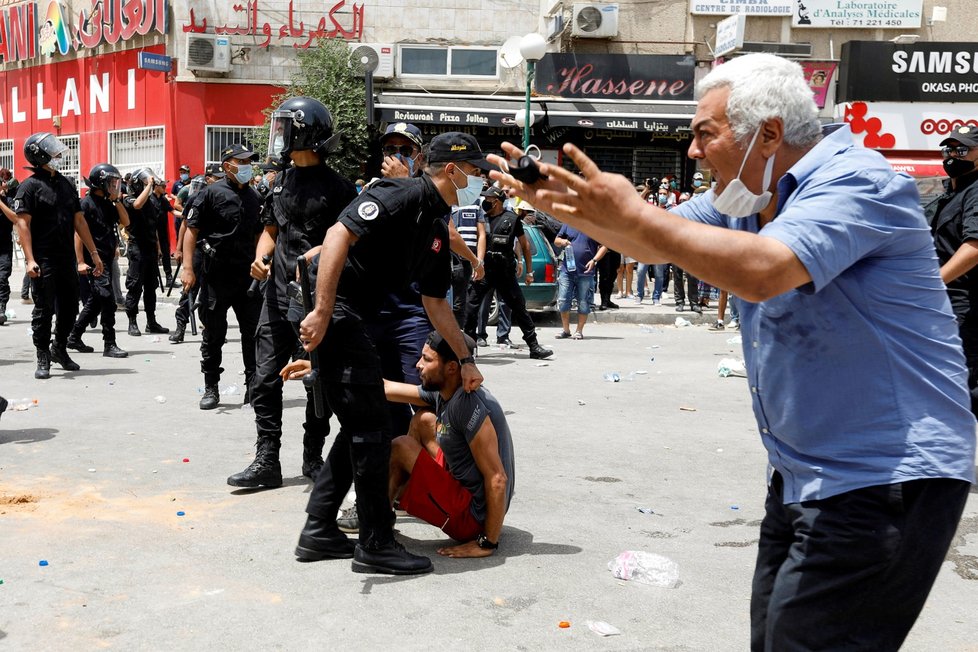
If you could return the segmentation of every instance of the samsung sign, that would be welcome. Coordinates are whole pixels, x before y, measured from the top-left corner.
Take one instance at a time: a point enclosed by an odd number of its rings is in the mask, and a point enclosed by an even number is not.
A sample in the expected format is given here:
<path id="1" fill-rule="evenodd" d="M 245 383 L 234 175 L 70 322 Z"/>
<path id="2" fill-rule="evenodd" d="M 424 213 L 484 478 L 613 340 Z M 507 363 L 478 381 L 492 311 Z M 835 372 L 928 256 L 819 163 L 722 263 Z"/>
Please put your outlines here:
<path id="1" fill-rule="evenodd" d="M 978 43 L 943 42 L 902 45 L 884 42 L 853 41 L 843 44 L 838 93 L 838 102 L 865 101 L 925 102 L 965 102 L 978 103 Z"/>

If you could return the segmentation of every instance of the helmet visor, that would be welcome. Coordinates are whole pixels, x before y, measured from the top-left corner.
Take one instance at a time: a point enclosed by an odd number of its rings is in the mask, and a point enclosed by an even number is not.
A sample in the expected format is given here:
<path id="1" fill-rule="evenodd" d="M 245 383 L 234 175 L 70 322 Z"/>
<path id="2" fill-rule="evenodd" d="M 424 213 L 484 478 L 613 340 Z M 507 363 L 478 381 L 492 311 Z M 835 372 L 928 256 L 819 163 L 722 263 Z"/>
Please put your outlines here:
<path id="1" fill-rule="evenodd" d="M 57 137 L 52 134 L 48 134 L 37 143 L 39 148 L 51 157 L 52 159 L 57 157 L 68 151 L 68 147 L 61 142 Z"/>
<path id="2" fill-rule="evenodd" d="M 122 179 L 117 177 L 110 177 L 107 181 L 105 185 L 105 191 L 110 195 L 114 196 L 120 192 L 122 183 Z"/>
<path id="3" fill-rule="evenodd" d="M 288 110 L 276 110 L 272 115 L 270 127 L 269 138 L 268 155 L 273 158 L 278 158 L 284 153 L 291 151 L 291 136 L 293 123 L 296 118 L 295 112 Z"/>

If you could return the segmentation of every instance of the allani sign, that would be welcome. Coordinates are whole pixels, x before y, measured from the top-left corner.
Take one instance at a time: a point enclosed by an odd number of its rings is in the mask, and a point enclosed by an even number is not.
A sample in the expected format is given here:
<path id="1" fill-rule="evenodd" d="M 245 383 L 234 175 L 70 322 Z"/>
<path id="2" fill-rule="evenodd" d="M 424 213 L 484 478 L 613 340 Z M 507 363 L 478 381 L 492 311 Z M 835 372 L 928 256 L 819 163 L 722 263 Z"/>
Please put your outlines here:
<path id="1" fill-rule="evenodd" d="M 922 9 L 922 0 L 798 0 L 792 21 L 793 27 L 808 28 L 865 28 L 898 29 L 917 28 L 921 27 Z"/>

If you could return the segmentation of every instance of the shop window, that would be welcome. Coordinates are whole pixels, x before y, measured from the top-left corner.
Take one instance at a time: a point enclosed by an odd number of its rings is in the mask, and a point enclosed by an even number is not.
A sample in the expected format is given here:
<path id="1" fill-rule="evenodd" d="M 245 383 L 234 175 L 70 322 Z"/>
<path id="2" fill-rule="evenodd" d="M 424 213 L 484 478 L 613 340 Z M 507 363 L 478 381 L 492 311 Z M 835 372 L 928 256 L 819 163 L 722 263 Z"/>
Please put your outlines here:
<path id="1" fill-rule="evenodd" d="M 245 126 L 213 126 L 207 125 L 205 129 L 205 166 L 221 162 L 221 152 L 228 146 L 235 143 L 241 143 L 249 147 L 256 146 L 255 140 L 259 127 Z"/>
<path id="2" fill-rule="evenodd" d="M 14 141 L 11 139 L 0 140 L 0 168 L 5 168 L 13 172 L 14 170 Z"/>
<path id="3" fill-rule="evenodd" d="M 82 184 L 80 168 L 80 137 L 77 135 L 59 135 L 58 138 L 68 149 L 63 155 L 63 163 L 60 169 L 60 173 L 73 182 L 80 195 L 81 194 Z"/>
<path id="4" fill-rule="evenodd" d="M 117 168 L 124 175 L 137 169 L 147 167 L 159 174 L 164 170 L 165 152 L 164 126 L 108 132 L 108 142 L 109 162 Z"/>
<path id="5" fill-rule="evenodd" d="M 399 46 L 399 75 L 438 76 L 476 78 L 498 78 L 497 50 L 493 48 L 482 48 L 460 47 L 437 48 L 418 46 Z"/>

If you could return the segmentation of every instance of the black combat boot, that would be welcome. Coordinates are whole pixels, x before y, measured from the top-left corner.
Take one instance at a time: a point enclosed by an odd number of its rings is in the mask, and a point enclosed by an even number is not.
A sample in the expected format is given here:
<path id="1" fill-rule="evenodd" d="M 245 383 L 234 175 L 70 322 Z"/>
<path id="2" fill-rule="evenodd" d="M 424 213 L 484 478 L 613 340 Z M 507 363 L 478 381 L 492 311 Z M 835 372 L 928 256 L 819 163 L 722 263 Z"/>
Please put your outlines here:
<path id="1" fill-rule="evenodd" d="M 129 316 L 128 335 L 133 336 L 141 336 L 141 332 L 138 326 L 138 324 L 135 316 Z"/>
<path id="2" fill-rule="evenodd" d="M 279 457 L 279 441 L 266 437 L 259 437 L 256 447 L 257 451 L 255 459 L 245 470 L 229 477 L 226 482 L 231 486 L 249 488 L 268 487 L 273 488 L 281 486 L 283 482 Z"/>
<path id="3" fill-rule="evenodd" d="M 341 532 L 334 522 L 309 515 L 300 536 L 298 544 L 295 550 L 295 554 L 299 561 L 317 561 L 325 559 L 344 559 L 353 558 L 356 543 Z"/>
<path id="4" fill-rule="evenodd" d="M 103 352 L 103 357 L 114 358 L 124 358 L 128 357 L 128 353 L 117 346 L 115 342 L 109 342 L 105 344 Z"/>
<path id="5" fill-rule="evenodd" d="M 168 328 L 164 327 L 157 322 L 155 318 L 155 315 L 147 313 L 147 324 L 145 330 L 146 334 L 166 334 L 170 332 Z"/>
<path id="6" fill-rule="evenodd" d="M 302 475 L 314 481 L 319 471 L 322 467 L 324 463 L 322 455 L 325 441 L 325 434 L 319 433 L 320 434 L 305 432 L 303 438 L 303 454 Z"/>
<path id="7" fill-rule="evenodd" d="M 183 324 L 177 323 L 175 330 L 170 334 L 168 339 L 172 343 L 184 343 L 184 338 L 186 326 Z"/>
<path id="8" fill-rule="evenodd" d="M 386 544 L 378 546 L 365 546 L 358 543 L 355 548 L 352 565 L 353 572 L 360 573 L 375 573 L 397 575 L 408 575 L 425 573 L 433 571 L 433 565 L 428 557 L 413 554 L 407 551 L 400 543 L 392 539 Z"/>
<path id="9" fill-rule="evenodd" d="M 6 303 L 0 303 L 0 325 L 4 325 L 7 319 L 6 314 L 6 307 L 7 309 Z"/>
<path id="10" fill-rule="evenodd" d="M 81 338 L 81 333 L 76 333 L 74 330 L 69 336 L 65 347 L 84 353 L 90 353 L 94 351 L 94 348 L 85 344 Z"/>
<path id="11" fill-rule="evenodd" d="M 77 371 L 81 367 L 70 358 L 65 347 L 56 344 L 52 344 L 50 351 L 50 357 L 52 361 L 58 363 L 65 371 Z"/>
<path id="12" fill-rule="evenodd" d="M 545 359 L 553 355 L 553 351 L 542 346 L 538 342 L 536 335 L 535 334 L 530 338 L 524 338 L 527 343 L 529 350 L 529 357 L 532 359 Z"/>
<path id="13" fill-rule="evenodd" d="M 50 370 L 51 360 L 49 351 L 45 349 L 44 350 L 38 349 L 37 352 L 37 367 L 34 376 L 37 379 L 48 379 L 50 376 Z"/>
<path id="14" fill-rule="evenodd" d="M 212 385 L 206 385 L 204 393 L 199 403 L 199 408 L 202 410 L 212 410 L 219 406 L 219 391 L 217 383 Z"/>

